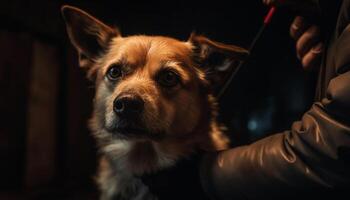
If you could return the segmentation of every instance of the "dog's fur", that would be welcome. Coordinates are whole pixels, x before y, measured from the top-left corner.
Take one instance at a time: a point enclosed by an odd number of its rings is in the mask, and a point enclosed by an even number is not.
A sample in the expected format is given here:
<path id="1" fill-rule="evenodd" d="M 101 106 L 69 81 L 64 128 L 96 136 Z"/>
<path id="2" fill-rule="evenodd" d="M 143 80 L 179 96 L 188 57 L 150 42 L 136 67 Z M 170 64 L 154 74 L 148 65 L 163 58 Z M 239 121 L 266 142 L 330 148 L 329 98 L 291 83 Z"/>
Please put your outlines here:
<path id="1" fill-rule="evenodd" d="M 189 40 L 185 42 L 166 37 L 141 35 L 137 36 L 122 37 L 117 29 L 109 27 L 83 11 L 69 6 L 63 6 L 62 11 L 67 27 L 68 34 L 73 44 L 78 49 L 80 66 L 86 69 L 89 78 L 95 81 L 96 91 L 94 102 L 94 112 L 90 122 L 90 127 L 94 136 L 97 140 L 101 154 L 99 170 L 97 181 L 101 190 L 101 199 L 105 200 L 116 199 L 156 199 L 136 176 L 174 166 L 178 161 L 199 151 L 215 151 L 227 148 L 229 141 L 216 121 L 216 101 L 212 94 L 211 87 L 221 81 L 218 77 L 218 72 L 227 70 L 232 61 L 242 59 L 247 55 L 247 51 L 241 48 L 212 41 L 205 37 L 192 34 Z M 127 122 L 132 128 L 122 130 L 118 129 L 123 120 L 113 109 L 113 101 L 123 95 L 141 98 L 144 103 L 144 108 L 138 116 Z M 169 87 L 161 84 L 159 77 L 171 70 L 176 76 L 176 85 Z M 117 80 L 111 81 L 106 75 L 111 67 L 121 67 L 122 76 Z"/>

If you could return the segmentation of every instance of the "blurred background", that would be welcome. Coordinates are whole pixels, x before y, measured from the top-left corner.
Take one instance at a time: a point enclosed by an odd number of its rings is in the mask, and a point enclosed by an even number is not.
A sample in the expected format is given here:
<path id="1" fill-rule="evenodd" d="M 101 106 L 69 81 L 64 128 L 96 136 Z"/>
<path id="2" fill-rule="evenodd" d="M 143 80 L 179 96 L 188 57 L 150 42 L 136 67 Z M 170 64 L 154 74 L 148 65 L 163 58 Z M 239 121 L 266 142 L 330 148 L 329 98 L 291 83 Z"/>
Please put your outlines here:
<path id="1" fill-rule="evenodd" d="M 140 2 L 132 1 L 78 0 L 74 1 L 52 0 L 2 0 L 0 8 L 0 87 L 1 91 L 0 106 L 0 200 L 39 199 L 97 199 L 97 194 L 93 180 L 96 164 L 96 151 L 95 144 L 87 128 L 87 121 L 91 113 L 94 90 L 93 83 L 86 80 L 84 72 L 78 68 L 77 54 L 68 40 L 60 12 L 60 8 L 64 3 L 80 7 L 108 24 L 119 27 L 124 35 L 142 34 L 171 36 L 185 41 L 193 30 L 217 41 L 248 47 L 262 24 L 263 16 L 269 11 L 259 0 L 193 2 L 189 1 L 146 1 Z M 293 121 L 298 120 L 311 104 L 313 97 L 314 75 L 303 71 L 295 56 L 294 42 L 288 36 L 289 26 L 295 14 L 285 10 L 279 10 L 268 28 L 258 42 L 250 59 L 236 76 L 227 96 L 221 102 L 220 120 L 229 127 L 229 134 L 233 141 L 233 146 L 248 144 L 266 136 L 289 128 Z"/>

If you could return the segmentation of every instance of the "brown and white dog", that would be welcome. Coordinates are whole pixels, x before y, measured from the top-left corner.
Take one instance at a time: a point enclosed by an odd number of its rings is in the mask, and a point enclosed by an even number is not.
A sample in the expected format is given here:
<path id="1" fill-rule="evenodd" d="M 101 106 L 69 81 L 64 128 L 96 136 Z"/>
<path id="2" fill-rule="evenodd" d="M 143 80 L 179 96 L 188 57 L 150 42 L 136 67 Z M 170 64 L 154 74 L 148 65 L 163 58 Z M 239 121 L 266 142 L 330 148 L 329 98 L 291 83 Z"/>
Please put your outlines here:
<path id="1" fill-rule="evenodd" d="M 217 110 L 216 101 L 212 94 L 212 86 L 220 81 L 218 77 L 219 71 L 225 71 L 232 62 L 246 57 L 248 52 L 241 48 L 212 41 L 205 37 L 192 34 L 189 40 L 185 42 L 167 37 L 142 35 L 122 37 L 119 31 L 106 25 L 80 9 L 69 6 L 63 6 L 62 11 L 67 27 L 69 38 L 78 51 L 80 66 L 86 70 L 89 78 L 95 80 L 96 92 L 94 100 L 94 111 L 90 123 L 90 127 L 99 147 L 101 155 L 99 171 L 97 179 L 101 192 L 101 199 L 105 200 L 116 199 L 157 199 L 138 178 L 141 175 L 154 172 L 175 166 L 177 162 L 198 152 L 223 150 L 228 147 L 229 141 L 216 121 Z"/>

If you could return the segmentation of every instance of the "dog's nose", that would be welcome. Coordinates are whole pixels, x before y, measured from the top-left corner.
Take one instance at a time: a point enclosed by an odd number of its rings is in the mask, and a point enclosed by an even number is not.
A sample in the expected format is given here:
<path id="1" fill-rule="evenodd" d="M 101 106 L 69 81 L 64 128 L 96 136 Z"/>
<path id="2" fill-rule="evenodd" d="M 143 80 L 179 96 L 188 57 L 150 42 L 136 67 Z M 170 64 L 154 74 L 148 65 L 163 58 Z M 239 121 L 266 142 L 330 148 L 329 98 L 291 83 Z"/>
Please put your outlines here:
<path id="1" fill-rule="evenodd" d="M 144 101 L 140 98 L 142 97 L 135 96 L 131 96 L 127 95 L 129 96 L 122 96 L 115 99 L 114 102 L 113 108 L 115 113 L 121 116 L 133 116 L 137 114 L 140 114 L 143 110 L 144 105 Z"/>

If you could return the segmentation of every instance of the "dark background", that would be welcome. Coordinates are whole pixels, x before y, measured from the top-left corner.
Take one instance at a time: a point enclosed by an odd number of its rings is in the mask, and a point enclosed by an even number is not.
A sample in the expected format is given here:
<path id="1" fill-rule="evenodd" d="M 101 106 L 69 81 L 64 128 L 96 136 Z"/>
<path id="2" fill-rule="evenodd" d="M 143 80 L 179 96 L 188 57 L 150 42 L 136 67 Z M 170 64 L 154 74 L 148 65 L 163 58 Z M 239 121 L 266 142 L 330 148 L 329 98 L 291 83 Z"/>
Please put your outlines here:
<path id="1" fill-rule="evenodd" d="M 189 1 L 124 1 L 82 0 L 78 1 L 38 0 L 34 1 L 6 0 L 1 2 L 0 11 L 0 87 L 1 91 L 0 106 L 0 199 L 97 199 L 93 177 L 96 166 L 96 150 L 94 142 L 87 129 L 87 121 L 91 112 L 91 104 L 94 92 L 92 83 L 86 80 L 84 72 L 78 68 L 76 52 L 68 41 L 59 8 L 64 4 L 75 5 L 97 17 L 108 24 L 118 26 L 124 36 L 136 34 L 164 35 L 186 40 L 193 30 L 217 41 L 248 47 L 262 24 L 263 17 L 269 10 L 258 0 L 193 2 Z M 268 28 L 260 39 L 250 59 L 235 78 L 227 96 L 221 103 L 220 119 L 228 126 L 233 142 L 233 146 L 247 144 L 266 136 L 289 128 L 292 122 L 298 119 L 309 106 L 313 97 L 313 74 L 304 72 L 295 57 L 294 43 L 288 36 L 289 25 L 293 17 L 293 13 L 286 10 L 279 10 Z"/>

